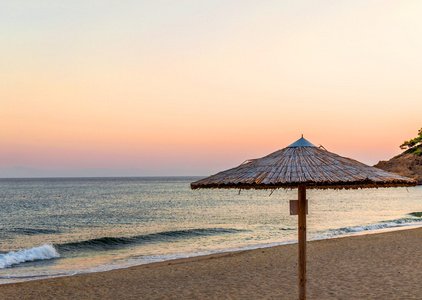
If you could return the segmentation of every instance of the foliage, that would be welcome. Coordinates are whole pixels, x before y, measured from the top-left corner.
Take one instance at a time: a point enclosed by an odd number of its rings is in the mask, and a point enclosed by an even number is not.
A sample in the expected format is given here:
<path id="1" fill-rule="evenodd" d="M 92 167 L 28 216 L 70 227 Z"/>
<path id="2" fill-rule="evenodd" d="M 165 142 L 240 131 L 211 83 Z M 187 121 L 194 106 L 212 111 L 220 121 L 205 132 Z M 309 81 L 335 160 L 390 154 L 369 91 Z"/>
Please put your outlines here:
<path id="1" fill-rule="evenodd" d="M 417 217 L 422 217 L 422 212 L 414 212 L 410 213 L 410 215 Z"/>
<path id="2" fill-rule="evenodd" d="M 400 146 L 401 149 L 408 149 L 403 153 L 412 153 L 416 155 L 421 156 L 422 154 L 422 128 L 418 131 L 418 135 L 417 137 L 405 142 L 401 145 Z"/>

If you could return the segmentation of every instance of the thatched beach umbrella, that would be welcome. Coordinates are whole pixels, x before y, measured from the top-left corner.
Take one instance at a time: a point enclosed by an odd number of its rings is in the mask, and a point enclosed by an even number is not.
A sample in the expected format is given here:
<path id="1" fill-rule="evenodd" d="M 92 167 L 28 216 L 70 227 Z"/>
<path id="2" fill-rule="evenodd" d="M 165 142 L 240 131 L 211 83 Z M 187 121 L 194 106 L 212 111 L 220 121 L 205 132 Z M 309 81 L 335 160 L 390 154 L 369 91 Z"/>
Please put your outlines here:
<path id="1" fill-rule="evenodd" d="M 258 159 L 248 160 L 239 166 L 191 183 L 191 189 L 216 188 L 257 189 L 268 189 L 272 190 L 280 188 L 290 189 L 298 188 L 297 212 L 298 216 L 299 268 L 299 299 L 306 299 L 306 189 L 348 189 L 367 188 L 413 186 L 417 185 L 416 181 L 402 176 L 384 171 L 364 164 L 352 159 L 346 158 L 330 152 L 321 147 L 317 147 L 302 137 L 302 138 L 285 148 Z"/>

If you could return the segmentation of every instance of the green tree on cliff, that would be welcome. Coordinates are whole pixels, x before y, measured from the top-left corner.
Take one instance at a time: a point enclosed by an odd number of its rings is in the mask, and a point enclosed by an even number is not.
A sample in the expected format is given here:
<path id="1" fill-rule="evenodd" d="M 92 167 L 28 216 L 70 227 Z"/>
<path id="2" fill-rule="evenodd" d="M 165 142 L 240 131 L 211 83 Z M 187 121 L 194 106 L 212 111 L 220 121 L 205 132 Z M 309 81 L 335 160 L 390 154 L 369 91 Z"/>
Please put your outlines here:
<path id="1" fill-rule="evenodd" d="M 422 154 L 422 127 L 418 132 L 418 136 L 415 138 L 408 141 L 406 141 L 401 145 L 400 146 L 401 149 L 408 149 L 403 153 L 413 153 L 416 155 L 421 156 Z"/>

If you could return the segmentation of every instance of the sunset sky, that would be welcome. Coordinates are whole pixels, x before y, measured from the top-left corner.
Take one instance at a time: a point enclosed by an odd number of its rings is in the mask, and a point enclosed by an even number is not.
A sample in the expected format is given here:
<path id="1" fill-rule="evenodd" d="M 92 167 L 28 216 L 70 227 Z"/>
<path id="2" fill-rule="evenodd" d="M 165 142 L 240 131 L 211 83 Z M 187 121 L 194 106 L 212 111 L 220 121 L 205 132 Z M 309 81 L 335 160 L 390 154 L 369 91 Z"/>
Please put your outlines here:
<path id="1" fill-rule="evenodd" d="M 330 151 L 372 165 L 400 153 L 399 145 L 405 140 L 415 137 L 422 124 L 422 1 L 341 1 L 337 0 L 305 1 L 206 1 L 160 1 L 52 1 L 0 1 L 0 168 L 21 167 L 49 169 L 102 168 L 159 170 L 173 168 L 201 171 L 205 175 L 236 166 L 247 159 L 261 157 L 286 146 L 303 136 L 309 141 Z"/>

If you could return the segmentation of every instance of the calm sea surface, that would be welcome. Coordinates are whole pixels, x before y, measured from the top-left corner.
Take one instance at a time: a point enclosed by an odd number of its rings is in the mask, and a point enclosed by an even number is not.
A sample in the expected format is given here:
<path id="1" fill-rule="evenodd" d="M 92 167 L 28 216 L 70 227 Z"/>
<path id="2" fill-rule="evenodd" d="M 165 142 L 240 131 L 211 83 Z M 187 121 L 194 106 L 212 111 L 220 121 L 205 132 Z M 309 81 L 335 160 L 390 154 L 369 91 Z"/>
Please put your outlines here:
<path id="1" fill-rule="evenodd" d="M 171 259 L 238 249 L 249 249 L 297 241 L 297 216 L 289 216 L 289 200 L 297 198 L 297 190 L 277 190 L 270 196 L 270 191 L 239 190 L 190 190 L 190 183 L 199 177 L 173 177 L 143 178 L 132 178 L 12 179 L 0 179 L 0 284 L 56 276 L 107 270 Z M 422 211 L 422 186 L 408 188 L 390 188 L 359 190 L 307 190 L 309 204 L 308 227 L 308 239 L 326 238 L 358 232 L 415 225 L 422 225 L 422 220 L 417 213 Z"/>

